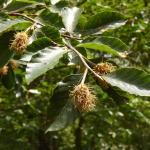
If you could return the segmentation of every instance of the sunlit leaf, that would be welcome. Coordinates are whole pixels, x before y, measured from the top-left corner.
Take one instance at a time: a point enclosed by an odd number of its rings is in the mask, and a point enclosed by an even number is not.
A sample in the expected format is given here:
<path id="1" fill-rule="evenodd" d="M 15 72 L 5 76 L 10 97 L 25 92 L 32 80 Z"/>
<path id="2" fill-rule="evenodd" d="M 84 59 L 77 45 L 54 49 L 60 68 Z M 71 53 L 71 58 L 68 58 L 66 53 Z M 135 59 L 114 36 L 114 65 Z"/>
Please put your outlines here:
<path id="1" fill-rule="evenodd" d="M 64 45 L 62 38 L 60 35 L 59 30 L 56 28 L 55 27 L 46 25 L 47 26 L 41 27 L 43 28 L 38 28 L 37 30 L 42 33 L 47 37 L 51 39 L 53 41 L 59 44 Z"/>
<path id="2" fill-rule="evenodd" d="M 4 31 L 16 24 L 23 22 L 21 23 L 28 22 L 26 20 L 22 19 L 12 19 L 14 20 L 1 21 L 0 24 L 0 32 Z"/>
<path id="3" fill-rule="evenodd" d="M 32 7 L 33 8 L 37 6 L 35 5 L 39 3 L 33 2 L 31 3 L 30 1 L 26 1 L 22 2 L 24 1 L 12 0 L 12 2 L 7 5 L 4 10 L 9 12 L 10 11 L 16 11 L 24 9 L 28 7 Z"/>
<path id="4" fill-rule="evenodd" d="M 30 22 L 22 22 L 14 25 L 10 28 L 8 29 L 15 31 L 13 30 L 18 30 L 23 31 L 27 29 L 28 27 L 32 25 L 32 23 Z"/>
<path id="5" fill-rule="evenodd" d="M 62 11 L 62 19 L 65 26 L 68 32 L 72 32 L 75 28 L 77 24 L 81 14 L 83 10 L 82 8 L 73 7 L 71 8 L 65 7 Z"/>
<path id="6" fill-rule="evenodd" d="M 42 4 L 43 5 L 44 4 L 43 0 L 16 0 L 22 2 L 31 3 L 39 5 Z"/>
<path id="7" fill-rule="evenodd" d="M 128 18 L 125 16 L 117 12 L 101 12 L 91 17 L 87 22 L 84 27 L 83 32 L 84 35 L 93 34 L 100 34 L 106 31 L 110 28 L 114 29 L 115 28 L 125 24 Z"/>
<path id="8" fill-rule="evenodd" d="M 35 55 L 39 53 L 40 51 L 49 46 L 53 46 L 50 39 L 48 38 L 42 37 L 44 38 L 40 38 L 36 40 L 27 46 L 27 47 L 22 56 L 21 60 L 26 61 L 30 61 L 33 55 Z"/>
<path id="9" fill-rule="evenodd" d="M 120 40 L 116 38 L 112 38 L 104 36 L 100 36 L 102 37 L 94 37 L 90 38 L 90 37 L 85 39 L 78 45 L 76 46 L 79 47 L 83 47 L 92 49 L 99 50 L 111 53 L 118 56 L 125 57 L 126 57 L 127 53 L 128 52 L 124 52 L 128 49 L 127 48 L 126 44 L 125 44 Z"/>
<path id="10" fill-rule="evenodd" d="M 30 44 L 34 41 L 40 38 L 45 37 L 44 33 L 41 32 L 37 29 L 39 28 L 35 29 L 32 33 L 32 35 L 31 35 L 29 40 L 30 42 Z"/>
<path id="11" fill-rule="evenodd" d="M 83 62 L 81 60 L 78 55 L 74 52 L 69 52 L 67 55 L 68 60 L 72 62 L 77 65 L 84 66 Z M 75 39 L 68 39 L 67 42 L 73 46 L 75 47 L 75 46 L 79 44 L 79 43 L 80 42 Z M 87 57 L 86 49 L 82 47 L 77 47 L 79 48 L 76 48 L 83 56 Z"/>
<path id="12" fill-rule="evenodd" d="M 53 68 L 59 61 L 59 60 L 67 51 L 60 47 L 58 47 L 50 46 L 45 48 L 39 51 L 37 55 L 36 54 L 34 59 L 33 57 L 30 62 L 30 63 L 27 64 L 26 73 L 25 78 L 26 76 L 26 80 L 28 84 L 36 78 L 47 71 Z"/>
<path id="13" fill-rule="evenodd" d="M 59 13 L 60 16 L 61 14 L 61 10 L 68 5 L 68 2 L 66 1 L 62 1 L 64 0 L 60 1 L 54 5 L 53 4 L 50 8 L 50 11 L 54 13 Z"/>
<path id="14" fill-rule="evenodd" d="M 150 96 L 150 75 L 149 75 L 146 73 L 144 71 L 133 68 L 123 68 L 112 72 L 111 73 L 104 76 L 103 77 L 107 82 L 114 86 L 116 86 L 120 88 L 125 91 L 127 91 L 132 94 L 136 94 L 142 96 Z"/>
<path id="15" fill-rule="evenodd" d="M 75 30 L 75 32 L 81 32 L 83 30 L 84 26 L 87 21 L 85 17 L 81 14 L 76 27 Z"/>
<path id="16" fill-rule="evenodd" d="M 45 9 L 40 15 L 35 18 L 35 20 L 45 25 L 49 25 L 57 27 L 58 25 L 58 27 L 62 25 L 59 24 L 61 24 L 60 19 L 61 21 L 61 17 L 57 14 L 59 13 L 54 13 L 50 12 L 50 10 L 49 9 Z"/>
<path id="17" fill-rule="evenodd" d="M 61 0 L 50 0 L 53 5 L 60 1 Z"/>

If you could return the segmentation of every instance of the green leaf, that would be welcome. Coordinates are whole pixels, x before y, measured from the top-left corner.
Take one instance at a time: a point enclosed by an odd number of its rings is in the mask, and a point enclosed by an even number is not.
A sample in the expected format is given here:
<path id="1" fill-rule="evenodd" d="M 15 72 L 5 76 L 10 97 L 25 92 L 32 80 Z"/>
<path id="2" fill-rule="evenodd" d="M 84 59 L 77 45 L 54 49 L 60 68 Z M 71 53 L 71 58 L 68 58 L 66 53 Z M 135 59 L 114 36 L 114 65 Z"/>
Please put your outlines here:
<path id="1" fill-rule="evenodd" d="M 14 74 L 13 70 L 9 64 L 9 68 L 7 74 L 8 75 L 2 76 L 2 83 L 5 87 L 5 88 L 9 90 L 13 87 L 15 83 Z"/>
<path id="2" fill-rule="evenodd" d="M 28 84 L 36 78 L 47 71 L 51 69 L 59 62 L 59 58 L 63 56 L 66 52 L 67 52 L 69 51 L 62 49 L 64 48 L 58 47 L 50 46 L 48 47 L 47 47 L 43 49 L 36 55 L 35 54 L 35 58 L 32 58 L 30 62 L 30 63 L 27 64 L 26 73 L 25 78 L 26 76 L 26 80 Z"/>
<path id="3" fill-rule="evenodd" d="M 44 5 L 44 0 L 33 0 L 35 1 L 39 4 Z"/>
<path id="4" fill-rule="evenodd" d="M 102 90 L 108 94 L 110 98 L 112 98 L 114 102 L 118 105 L 122 105 L 126 104 L 129 100 L 129 97 L 127 92 L 123 91 L 119 88 L 114 86 L 109 86 L 109 88 L 105 90 L 104 89 Z"/>
<path id="5" fill-rule="evenodd" d="M 56 28 L 55 27 L 46 25 L 46 26 L 41 27 L 43 28 L 38 28 L 37 30 L 42 33 L 47 37 L 51 39 L 53 41 L 59 44 L 64 45 L 62 38 L 60 35 L 59 30 Z"/>
<path id="6" fill-rule="evenodd" d="M 88 59 L 92 59 L 93 57 L 93 55 L 86 49 L 85 48 L 87 56 Z"/>
<path id="7" fill-rule="evenodd" d="M 61 10 L 68 5 L 68 2 L 66 1 L 59 1 L 59 2 L 54 5 L 53 4 L 50 8 L 50 11 L 54 13 L 59 13 L 57 14 L 61 15 Z"/>
<path id="8" fill-rule="evenodd" d="M 40 32 L 37 27 L 32 33 L 31 37 L 29 39 L 30 43 L 31 43 L 36 40 L 40 38 L 41 38 L 45 37 L 44 33 Z"/>
<path id="9" fill-rule="evenodd" d="M 74 47 L 78 45 L 80 42 L 77 40 L 73 38 L 69 38 L 69 40 L 68 38 L 66 42 Z"/>
<path id="10" fill-rule="evenodd" d="M 2 12 L 0 12 L 0 22 L 3 20 L 5 20 L 10 17 L 6 14 Z"/>
<path id="11" fill-rule="evenodd" d="M 111 73 L 104 76 L 103 77 L 107 82 L 114 86 L 116 86 L 123 90 L 128 92 L 132 94 L 136 94 L 142 96 L 150 96 L 150 75 L 149 75 L 146 73 L 144 71 L 133 68 L 123 68 L 112 72 Z"/>
<path id="12" fill-rule="evenodd" d="M 41 14 L 34 19 L 35 20 L 45 25 L 46 25 L 56 26 L 57 28 L 57 24 L 59 24 L 61 17 L 57 14 L 59 13 L 51 13 L 49 9 L 45 9 Z"/>
<path id="13" fill-rule="evenodd" d="M 47 120 L 46 122 L 47 128 L 46 132 L 51 131 L 56 131 L 64 128 L 74 123 L 76 119 L 80 117 L 80 114 L 78 110 L 76 109 L 70 96 L 70 91 L 73 91 L 74 85 L 77 85 L 81 81 L 82 75 L 69 75 L 71 76 L 67 76 L 63 81 L 58 83 L 57 87 L 54 89 L 53 96 L 50 98 L 49 103 L 47 109 Z"/>
<path id="14" fill-rule="evenodd" d="M 6 0 L 0 0 L 0 8 L 2 6 L 5 1 L 6 3 Z"/>
<path id="15" fill-rule="evenodd" d="M 37 5 L 30 2 L 32 1 L 30 1 L 26 2 L 28 1 L 25 2 L 21 1 L 23 2 L 16 0 L 12 0 L 12 2 L 7 5 L 4 10 L 9 12 L 10 11 L 16 11 L 24 9 L 28 7 L 31 7 L 33 8 Z"/>
<path id="16" fill-rule="evenodd" d="M 47 6 L 52 5 L 51 1 L 49 0 L 44 0 L 44 1 Z"/>
<path id="17" fill-rule="evenodd" d="M 125 16 L 117 12 L 102 12 L 100 13 L 99 13 L 91 17 L 87 22 L 84 27 L 83 34 L 83 35 L 94 34 L 100 34 L 106 31 L 110 28 L 115 29 L 116 27 L 120 27 L 120 26 L 125 24 L 128 18 Z"/>
<path id="18" fill-rule="evenodd" d="M 34 25 L 30 22 L 26 22 L 22 23 L 22 22 L 14 25 L 10 28 L 8 29 L 10 30 L 14 30 L 12 31 L 18 30 L 24 30 L 28 28 L 29 26 Z M 19 31 L 19 32 L 20 32 L 21 31 Z"/>
<path id="19" fill-rule="evenodd" d="M 66 55 L 68 56 L 68 60 L 72 62 L 77 65 L 79 65 L 85 67 L 85 66 L 79 57 L 75 52 L 70 52 Z M 77 48 L 76 50 L 80 52 L 83 56 L 87 57 L 86 49 L 84 48 Z"/>
<path id="20" fill-rule="evenodd" d="M 10 31 L 11 32 L 4 33 L 4 34 L 0 36 L 0 48 L 1 46 L 0 51 L 0 68 L 1 68 L 8 63 L 10 59 L 14 56 L 15 52 L 14 51 L 10 51 L 9 47 L 10 45 L 10 39 L 14 36 L 14 32 Z"/>
<path id="21" fill-rule="evenodd" d="M 26 20 L 22 19 L 12 19 L 14 20 L 1 21 L 0 24 L 0 32 L 4 31 L 16 24 L 23 22 L 21 23 L 28 22 Z"/>
<path id="22" fill-rule="evenodd" d="M 41 38 L 37 40 L 36 40 L 27 46 L 27 47 L 22 56 L 21 60 L 24 61 L 30 61 L 33 55 L 35 55 L 39 53 L 40 51 L 49 46 L 53 46 L 50 39 L 48 38 L 43 37 L 45 38 Z"/>
<path id="23" fill-rule="evenodd" d="M 81 32 L 83 29 L 86 22 L 87 22 L 85 17 L 81 14 L 79 19 L 78 22 L 77 26 L 76 27 L 75 32 Z"/>
<path id="24" fill-rule="evenodd" d="M 81 14 L 83 10 L 84 9 L 80 8 L 74 7 L 70 8 L 67 7 L 63 9 L 62 12 L 62 20 L 64 24 L 66 29 L 67 29 L 67 31 L 71 33 L 75 28 L 77 24 Z"/>
<path id="25" fill-rule="evenodd" d="M 35 1 L 29 0 L 17 0 L 17 1 L 29 3 L 37 4 L 38 5 L 43 4 L 45 3 L 41 0 L 33 0 Z"/>
<path id="26" fill-rule="evenodd" d="M 69 61 L 77 65 L 83 66 L 84 68 L 84 65 L 80 58 L 78 56 L 75 52 L 69 52 L 67 55 Z"/>
<path id="27" fill-rule="evenodd" d="M 118 56 L 125 57 L 127 56 L 125 55 L 127 55 L 125 51 L 127 50 L 127 48 L 126 44 L 125 44 L 120 40 L 116 38 L 112 38 L 103 36 L 99 37 L 93 37 L 91 38 L 89 37 L 83 40 L 77 47 L 82 47 L 94 49 L 103 51 L 111 53 Z"/>

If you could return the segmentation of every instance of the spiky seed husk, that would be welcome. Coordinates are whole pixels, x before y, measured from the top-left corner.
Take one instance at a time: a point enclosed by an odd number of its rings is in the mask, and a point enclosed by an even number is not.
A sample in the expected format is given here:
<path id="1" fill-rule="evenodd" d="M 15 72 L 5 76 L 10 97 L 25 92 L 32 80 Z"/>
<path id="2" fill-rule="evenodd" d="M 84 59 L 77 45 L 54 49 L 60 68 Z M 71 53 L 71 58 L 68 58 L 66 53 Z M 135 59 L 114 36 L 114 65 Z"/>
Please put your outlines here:
<path id="1" fill-rule="evenodd" d="M 0 75 L 3 75 L 1 76 L 7 75 L 9 67 L 7 66 L 2 67 L 4 68 L 0 68 Z"/>
<path id="2" fill-rule="evenodd" d="M 15 38 L 12 43 L 10 47 L 11 50 L 13 50 L 18 54 L 22 54 L 24 49 L 27 47 L 29 40 L 29 38 L 27 34 L 23 31 L 22 32 L 18 32 L 18 33 L 14 35 L 14 39 Z"/>
<path id="3" fill-rule="evenodd" d="M 89 87 L 84 84 L 79 84 L 81 85 L 75 86 L 74 91 L 73 90 L 71 96 L 72 94 L 74 102 L 76 109 L 77 107 L 79 111 L 82 112 L 87 112 L 91 110 L 91 109 L 95 107 L 95 99 L 96 99 L 95 95 L 93 95 L 89 89 Z"/>
<path id="4" fill-rule="evenodd" d="M 9 63 L 11 66 L 13 70 L 19 69 L 18 68 L 18 64 L 17 63 L 13 61 L 9 61 Z"/>
<path id="5" fill-rule="evenodd" d="M 114 67 L 111 63 L 105 62 L 107 63 L 100 62 L 102 63 L 98 63 L 94 68 L 95 73 L 96 73 L 101 76 L 105 75 L 109 73 L 110 73 L 115 70 L 115 65 Z M 107 83 L 104 79 L 103 81 L 99 80 L 99 85 L 102 87 L 100 88 L 107 89 L 109 88 L 109 83 Z"/>

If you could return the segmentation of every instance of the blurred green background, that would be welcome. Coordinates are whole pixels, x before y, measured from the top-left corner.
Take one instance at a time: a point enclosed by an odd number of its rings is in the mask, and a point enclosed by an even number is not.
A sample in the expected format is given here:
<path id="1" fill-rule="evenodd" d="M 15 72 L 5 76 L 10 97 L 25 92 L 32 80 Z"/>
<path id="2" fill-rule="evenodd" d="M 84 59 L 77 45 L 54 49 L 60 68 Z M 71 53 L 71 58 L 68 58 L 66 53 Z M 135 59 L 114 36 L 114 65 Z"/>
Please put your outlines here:
<path id="1" fill-rule="evenodd" d="M 94 80 L 89 76 L 88 81 L 92 87 L 97 97 L 96 108 L 92 111 L 85 114 L 72 125 L 60 131 L 44 133 L 46 128 L 45 124 L 47 103 L 52 94 L 52 90 L 56 87 L 57 82 L 61 81 L 66 76 L 73 73 L 77 73 L 79 71 L 77 67 L 73 65 L 68 67 L 66 64 L 66 58 L 62 58 L 59 64 L 52 70 L 51 70 L 39 77 L 27 86 L 24 76 L 25 72 L 25 68 L 20 65 L 18 70 L 15 71 L 16 87 L 9 91 L 8 92 L 0 82 L 0 150 L 77 150 L 150 150 L 150 98 L 144 97 L 131 96 L 128 105 L 118 106 L 96 85 Z M 70 0 L 69 2 L 72 6 L 76 6 L 84 9 L 83 15 L 88 19 L 93 15 L 101 11 L 117 11 L 130 17 L 126 25 L 116 29 L 111 29 L 102 34 L 105 35 L 115 37 L 121 39 L 129 48 L 128 52 L 130 53 L 127 58 L 119 58 L 115 56 L 111 57 L 102 52 L 100 55 L 107 58 L 108 60 L 113 61 L 120 67 L 133 67 L 141 69 L 150 74 L 150 4 L 149 0 L 77 0 L 79 1 Z"/>

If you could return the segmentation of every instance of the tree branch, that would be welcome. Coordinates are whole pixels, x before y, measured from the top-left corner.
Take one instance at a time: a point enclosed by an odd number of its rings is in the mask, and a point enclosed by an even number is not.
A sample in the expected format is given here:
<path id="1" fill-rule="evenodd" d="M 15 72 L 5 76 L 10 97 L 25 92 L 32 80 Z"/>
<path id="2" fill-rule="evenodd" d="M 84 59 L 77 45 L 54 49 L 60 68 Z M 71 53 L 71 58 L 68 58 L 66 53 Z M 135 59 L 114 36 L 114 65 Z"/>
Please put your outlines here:
<path id="1" fill-rule="evenodd" d="M 0 11 L 1 11 L 5 8 L 1 8 Z"/>
<path id="2" fill-rule="evenodd" d="M 83 56 L 73 47 L 65 42 L 64 42 L 67 47 L 75 52 L 79 57 L 87 69 L 89 69 L 95 76 L 97 78 L 102 81 L 103 81 L 102 77 L 95 73 L 88 65 L 83 58 Z"/>
<path id="3" fill-rule="evenodd" d="M 32 21 L 33 22 L 34 22 L 42 26 L 46 26 L 45 25 L 39 22 L 38 22 L 30 17 L 26 15 L 17 13 L 12 12 L 14 13 L 10 12 L 5 13 L 12 16 L 21 16 L 26 18 Z"/>
<path id="4" fill-rule="evenodd" d="M 40 15 L 34 14 L 29 14 L 26 16 L 34 16 L 35 17 Z"/>
<path id="5" fill-rule="evenodd" d="M 98 79 L 103 81 L 102 77 L 95 73 L 88 65 L 85 61 L 84 59 L 87 59 L 84 57 L 83 59 L 83 56 L 73 47 L 65 42 L 64 42 L 66 46 L 75 52 L 80 58 L 83 63 L 87 69 L 88 69 L 94 74 L 97 79 L 98 77 Z M 21 16 L 26 18 L 30 20 L 36 24 L 38 24 L 42 26 L 46 26 L 45 25 L 39 22 L 38 22 L 30 17 L 26 15 L 12 12 L 7 12 L 8 15 L 17 16 Z M 71 38 L 70 36 L 66 35 L 62 35 L 60 36 Z M 74 37 L 73 38 L 82 40 L 84 39 Z M 60 45 L 56 45 L 58 44 L 52 41 L 53 44 L 57 44 L 55 45 L 58 46 Z"/>
<path id="6" fill-rule="evenodd" d="M 72 37 L 68 35 L 61 34 L 62 38 L 63 37 L 71 38 L 79 40 L 84 40 L 82 38 L 74 37 Z"/>
<path id="7" fill-rule="evenodd" d="M 28 27 L 25 31 L 26 34 L 30 29 L 33 30 L 34 30 L 35 27 L 37 23 L 35 22 L 34 24 Z"/>

